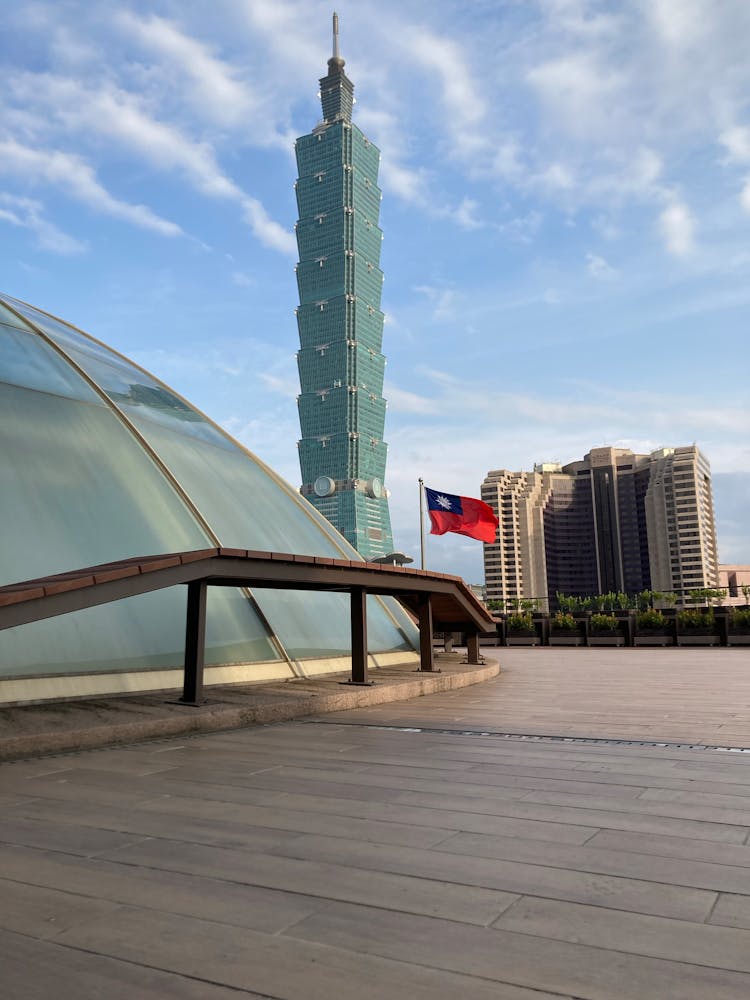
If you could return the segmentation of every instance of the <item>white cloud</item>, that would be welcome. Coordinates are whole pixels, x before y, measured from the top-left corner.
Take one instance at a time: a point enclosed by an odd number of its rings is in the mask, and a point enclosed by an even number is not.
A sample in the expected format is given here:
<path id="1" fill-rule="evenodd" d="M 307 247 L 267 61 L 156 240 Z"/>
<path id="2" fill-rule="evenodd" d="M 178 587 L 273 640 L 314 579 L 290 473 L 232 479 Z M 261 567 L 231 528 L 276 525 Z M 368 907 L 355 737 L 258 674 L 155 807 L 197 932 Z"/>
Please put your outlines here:
<path id="1" fill-rule="evenodd" d="M 259 372 L 258 377 L 268 389 L 275 393 L 290 399 L 295 399 L 299 393 L 300 389 L 298 379 L 291 376 L 280 376 L 272 372 Z"/>
<path id="2" fill-rule="evenodd" d="M 481 206 L 477 200 L 466 196 L 455 206 L 443 195 L 438 196 L 431 188 L 431 177 L 425 168 L 414 169 L 403 162 L 403 125 L 393 113 L 380 109 L 365 109 L 358 114 L 358 122 L 380 149 L 382 153 L 379 176 L 381 186 L 387 194 L 394 194 L 402 200 L 432 216 L 447 219 L 466 231 L 482 228 L 487 224 L 482 217 Z"/>
<path id="3" fill-rule="evenodd" d="M 238 271 L 234 271 L 231 275 L 231 279 L 234 284 L 239 287 L 246 288 L 254 286 L 256 284 L 255 280 L 251 275 Z"/>
<path id="4" fill-rule="evenodd" d="M 484 117 L 485 107 L 480 82 L 470 75 L 462 49 L 453 41 L 422 28 L 398 32 L 396 36 L 409 59 L 438 76 L 441 84 L 441 92 L 448 128 L 451 129 L 457 125 L 476 125 Z"/>
<path id="5" fill-rule="evenodd" d="M 146 206 L 125 202 L 117 199 L 106 190 L 97 179 L 94 170 L 81 157 L 60 151 L 26 147 L 12 140 L 0 141 L 0 172 L 12 174 L 23 179 L 39 180 L 60 188 L 76 199 L 96 211 L 167 236 L 174 236 L 184 234 L 180 226 L 159 216 Z"/>
<path id="6" fill-rule="evenodd" d="M 694 247 L 694 223 L 689 210 L 685 204 L 676 201 L 664 208 L 659 217 L 659 225 L 662 237 L 669 252 L 676 256 L 681 257 L 690 253 Z"/>
<path id="7" fill-rule="evenodd" d="M 538 233 L 544 219 L 538 210 L 533 210 L 523 216 L 517 217 L 512 219 L 508 222 L 498 224 L 498 230 L 513 240 L 522 243 L 528 243 L 532 241 Z"/>
<path id="8" fill-rule="evenodd" d="M 312 81 L 323 74 L 325 63 L 321 58 L 321 52 L 311 41 L 311 12 L 307 4 L 274 0 L 240 0 L 238 5 L 241 15 L 245 17 L 252 30 L 253 38 L 261 37 L 261 48 L 272 55 L 272 67 L 277 65 L 285 76 L 292 66 Z"/>
<path id="9" fill-rule="evenodd" d="M 394 194 L 406 202 L 418 206 L 424 206 L 427 201 L 425 196 L 426 188 L 423 171 L 409 168 L 387 156 L 381 167 L 380 180 L 383 190 L 389 193 Z M 378 145 L 382 147 L 382 140 L 378 140 Z"/>
<path id="10" fill-rule="evenodd" d="M 376 144 L 382 153 L 380 169 L 380 183 L 384 191 L 395 194 L 405 202 L 426 208 L 429 201 L 426 171 L 411 168 L 403 163 L 403 141 L 402 128 L 396 116 L 389 111 L 381 108 L 368 108 L 359 110 L 357 119 L 360 126 Z"/>
<path id="11" fill-rule="evenodd" d="M 517 181 L 522 177 L 524 170 L 523 156 L 520 142 L 515 138 L 509 138 L 501 141 L 495 151 L 490 171 L 501 178 Z"/>
<path id="12" fill-rule="evenodd" d="M 634 193 L 646 193 L 650 192 L 659 179 L 663 171 L 663 161 L 660 155 L 652 149 L 647 147 L 641 147 L 626 157 L 626 168 L 622 176 L 625 189 Z"/>
<path id="13" fill-rule="evenodd" d="M 482 228 L 486 223 L 479 217 L 480 205 L 476 200 L 466 197 L 462 201 L 457 208 L 450 213 L 451 218 L 462 228 L 468 230 L 472 230 Z"/>
<path id="14" fill-rule="evenodd" d="M 100 135 L 116 141 L 128 155 L 136 154 L 159 171 L 179 173 L 200 192 L 208 197 L 223 199 L 239 203 L 244 216 L 260 243 L 290 256 L 296 254 L 293 234 L 273 220 L 259 200 L 244 192 L 219 166 L 213 149 L 207 142 L 196 142 L 185 135 L 175 126 L 158 120 L 144 110 L 141 100 L 128 92 L 105 85 L 100 87 L 85 87 L 74 81 L 43 75 L 20 78 L 15 83 L 16 90 L 47 109 L 63 123 L 67 133 L 74 131 L 80 135 Z M 145 211 L 141 205 L 138 212 L 130 212 L 130 222 L 140 216 L 142 225 L 146 224 Z"/>
<path id="15" fill-rule="evenodd" d="M 19 95 L 34 103 L 60 121 L 68 134 L 96 135 L 115 140 L 131 154 L 135 152 L 147 162 L 159 169 L 180 171 L 203 192 L 212 196 L 236 198 L 241 194 L 237 186 L 222 173 L 209 144 L 190 141 L 176 126 L 159 121 L 144 110 L 141 99 L 123 90 L 106 85 L 83 85 L 73 80 L 42 74 L 26 76 L 15 81 L 14 86 Z"/>
<path id="16" fill-rule="evenodd" d="M 622 72 L 592 49 L 591 51 L 572 51 L 560 57 L 543 62 L 529 70 L 527 76 L 528 83 L 535 90 L 557 127 L 563 126 L 572 136 L 581 137 L 596 132 L 608 131 L 613 115 L 613 109 L 617 108 L 627 80 Z"/>
<path id="17" fill-rule="evenodd" d="M 622 26 L 621 18 L 609 13 L 595 10 L 589 0 L 540 0 L 540 5 L 544 14 L 557 33 L 577 41 L 594 40 L 601 37 L 609 37 Z"/>
<path id="18" fill-rule="evenodd" d="M 617 271 L 609 265 L 607 261 L 599 255 L 588 253 L 586 256 L 586 269 L 589 275 L 594 278 L 600 280 L 609 280 L 617 276 Z"/>
<path id="19" fill-rule="evenodd" d="M 453 307 L 456 300 L 456 293 L 454 289 L 440 287 L 440 288 L 428 285 L 423 285 L 419 286 L 415 286 L 413 290 L 418 293 L 425 296 L 433 306 L 432 317 L 434 320 L 441 321 L 449 319 L 453 316 Z"/>
<path id="20" fill-rule="evenodd" d="M 44 206 L 36 200 L 16 196 L 0 191 L 0 220 L 15 226 L 28 229 L 36 235 L 38 245 L 41 249 L 64 256 L 78 254 L 87 251 L 87 244 L 65 233 L 44 217 Z"/>
<path id="21" fill-rule="evenodd" d="M 536 177 L 536 181 L 545 187 L 561 190 L 570 190 L 574 185 L 574 180 L 572 172 L 569 167 L 559 163 L 552 163 L 541 171 Z"/>
<path id="22" fill-rule="evenodd" d="M 718 139 L 727 150 L 730 161 L 742 163 L 750 162 L 750 128 L 745 126 L 732 126 L 721 133 Z"/>
<path id="23" fill-rule="evenodd" d="M 750 127 L 744 126 L 733 126 L 720 133 L 719 140 L 728 152 L 727 163 L 733 163 L 746 164 L 750 163 Z M 745 177 L 739 198 L 742 208 L 750 213 L 750 175 Z"/>
<path id="24" fill-rule="evenodd" d="M 236 71 L 213 54 L 208 45 L 182 32 L 174 23 L 156 15 L 140 18 L 128 10 L 116 14 L 117 24 L 135 37 L 140 45 L 166 60 L 173 72 L 177 72 L 189 89 L 192 103 L 202 109 L 214 122 L 235 124 L 241 121 L 247 122 L 251 113 L 256 110 L 255 96 L 248 87 L 236 78 Z"/>
<path id="25" fill-rule="evenodd" d="M 705 5 L 703 0 L 680 0 L 679 4 L 671 0 L 649 0 L 646 9 L 661 39 L 670 47 L 681 50 L 688 49 L 703 42 L 705 27 Z"/>
<path id="26" fill-rule="evenodd" d="M 591 224 L 593 229 L 604 239 L 610 241 L 616 240 L 621 234 L 620 227 L 614 222 L 612 218 L 604 214 L 600 214 L 593 219 Z"/>
<path id="27" fill-rule="evenodd" d="M 386 388 L 385 394 L 389 404 L 389 410 L 396 412 L 424 414 L 430 414 L 438 412 L 438 405 L 435 400 L 401 388 L 389 383 Z"/>
<path id="28" fill-rule="evenodd" d="M 296 256 L 297 251 L 295 238 L 290 232 L 270 217 L 261 202 L 245 194 L 240 200 L 242 205 L 244 218 L 250 225 L 257 239 L 264 245 L 292 257 Z"/>

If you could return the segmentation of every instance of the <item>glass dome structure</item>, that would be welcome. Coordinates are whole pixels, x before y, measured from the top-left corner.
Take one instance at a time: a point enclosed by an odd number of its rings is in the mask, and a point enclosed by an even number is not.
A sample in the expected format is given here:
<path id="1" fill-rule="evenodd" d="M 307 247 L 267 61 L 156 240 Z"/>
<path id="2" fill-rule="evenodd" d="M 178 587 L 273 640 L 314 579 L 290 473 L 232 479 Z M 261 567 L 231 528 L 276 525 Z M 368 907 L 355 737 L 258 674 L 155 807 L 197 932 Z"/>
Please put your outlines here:
<path id="1" fill-rule="evenodd" d="M 38 309 L 0 293 L 0 585 L 126 558 L 219 546 L 358 559 L 356 552 L 310 504 L 255 456 L 159 380 L 101 342 Z M 184 645 L 185 597 L 183 588 L 172 588 L 0 632 L 0 679 L 106 675 L 119 680 L 98 690 L 146 690 L 150 683 L 138 673 L 181 669 Z M 243 679 L 290 676 L 311 670 L 347 668 L 340 658 L 350 656 L 349 604 L 347 595 L 289 591 L 210 588 L 207 620 L 206 665 L 247 665 Z M 368 644 L 371 653 L 411 654 L 418 645 L 416 628 L 396 601 L 371 597 L 368 601 Z"/>

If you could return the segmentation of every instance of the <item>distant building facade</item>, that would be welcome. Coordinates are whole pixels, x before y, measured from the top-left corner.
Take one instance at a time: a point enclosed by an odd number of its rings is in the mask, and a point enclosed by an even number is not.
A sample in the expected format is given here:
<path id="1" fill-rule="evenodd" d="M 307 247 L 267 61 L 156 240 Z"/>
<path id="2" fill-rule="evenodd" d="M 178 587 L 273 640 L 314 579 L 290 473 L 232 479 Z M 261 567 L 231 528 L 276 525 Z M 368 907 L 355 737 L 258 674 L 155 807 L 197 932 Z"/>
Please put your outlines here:
<path id="1" fill-rule="evenodd" d="M 484 547 L 485 577 L 488 599 L 539 599 L 550 607 L 556 592 L 585 596 L 619 590 L 631 594 L 647 589 L 675 593 L 718 585 L 717 549 L 709 464 L 695 445 L 638 455 L 624 448 L 593 448 L 583 459 L 566 465 L 540 464 L 532 472 L 490 471 L 482 484 L 481 498 L 493 508 L 500 521 L 496 542 Z"/>
<path id="2" fill-rule="evenodd" d="M 750 604 L 750 564 L 719 564 L 719 581 L 718 586 L 726 591 L 726 597 L 722 599 L 722 604 L 734 606 L 746 606 Z"/>
<path id="3" fill-rule="evenodd" d="M 383 275 L 379 267 L 382 235 L 378 225 L 381 195 L 378 186 L 379 151 L 352 122 L 353 88 L 338 52 L 338 21 L 334 14 L 334 49 L 327 75 L 320 80 L 323 121 L 295 144 L 298 173 L 296 189 L 299 217 L 296 227 L 299 261 L 296 270 L 300 307 L 296 310 L 300 344 L 297 357 L 301 391 L 298 398 L 301 438 L 298 444 L 303 494 L 365 558 L 377 558 L 394 550 L 385 482 L 387 444 L 383 441 L 386 403 L 382 395 L 385 360 L 381 351 L 384 317 L 380 307 Z"/>

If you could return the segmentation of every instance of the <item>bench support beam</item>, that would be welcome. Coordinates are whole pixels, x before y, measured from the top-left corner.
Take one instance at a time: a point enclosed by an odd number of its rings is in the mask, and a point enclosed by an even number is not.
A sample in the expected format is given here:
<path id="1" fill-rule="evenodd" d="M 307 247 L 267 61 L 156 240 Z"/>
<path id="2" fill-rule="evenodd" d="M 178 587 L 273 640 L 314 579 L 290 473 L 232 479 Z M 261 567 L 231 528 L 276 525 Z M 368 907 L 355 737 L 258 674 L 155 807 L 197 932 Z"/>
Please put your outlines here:
<path id="1" fill-rule="evenodd" d="M 203 703 L 203 682 L 205 651 L 206 610 L 207 596 L 207 584 L 205 580 L 199 580 L 188 583 L 185 651 L 183 693 L 180 703 L 196 706 Z"/>
<path id="2" fill-rule="evenodd" d="M 431 596 L 427 594 L 422 597 L 418 605 L 420 645 L 420 670 L 426 672 L 434 672 L 433 635 L 433 620 Z"/>
<path id="3" fill-rule="evenodd" d="M 466 638 L 467 646 L 467 662 L 470 664 L 480 664 L 482 661 L 479 650 L 479 634 L 475 632 L 476 633 L 468 633 Z"/>
<path id="4" fill-rule="evenodd" d="M 367 616 L 366 611 L 367 593 L 364 587 L 352 587 L 350 594 L 351 616 L 351 654 L 352 664 L 351 683 L 361 685 L 368 685 L 368 659 L 367 636 Z"/>

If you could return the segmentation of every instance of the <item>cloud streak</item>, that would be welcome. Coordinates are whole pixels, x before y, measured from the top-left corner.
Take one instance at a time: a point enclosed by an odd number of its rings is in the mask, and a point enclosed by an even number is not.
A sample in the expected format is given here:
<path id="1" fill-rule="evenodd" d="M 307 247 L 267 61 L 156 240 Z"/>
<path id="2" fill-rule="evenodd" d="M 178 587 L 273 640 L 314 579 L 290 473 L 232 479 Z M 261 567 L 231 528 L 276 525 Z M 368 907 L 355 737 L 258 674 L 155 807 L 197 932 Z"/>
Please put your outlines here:
<path id="1" fill-rule="evenodd" d="M 136 157 L 160 172 L 179 175 L 204 196 L 234 202 L 241 207 L 242 216 L 262 244 L 290 256 L 295 254 L 293 235 L 272 218 L 259 200 L 248 194 L 221 169 L 210 143 L 190 139 L 176 126 L 158 120 L 144 109 L 142 100 L 125 91 L 106 84 L 86 87 L 75 81 L 46 74 L 19 76 L 14 85 L 16 92 L 43 113 L 50 114 L 64 126 L 66 134 L 97 135 L 115 142 L 127 157 Z M 7 152 L 8 163 L 0 169 L 30 170 L 41 179 L 60 184 L 75 196 L 106 213 L 168 235 L 183 234 L 181 226 L 162 219 L 144 206 L 127 206 L 108 194 L 95 179 L 94 171 L 80 156 L 56 152 L 48 155 L 44 164 L 41 156 L 11 140 L 0 148 Z"/>
<path id="2" fill-rule="evenodd" d="M 61 189 L 76 200 L 101 213 L 169 237 L 182 235 L 183 231 L 179 225 L 160 216 L 144 205 L 129 203 L 116 198 L 99 182 L 93 169 L 80 156 L 53 149 L 42 149 L 25 146 L 13 140 L 0 141 L 0 173 L 10 174 L 23 179 L 35 179 Z"/>
<path id="3" fill-rule="evenodd" d="M 44 206 L 37 200 L 15 196 L 0 191 L 0 220 L 14 226 L 31 230 L 36 235 L 38 246 L 43 250 L 64 256 L 68 256 L 83 253 L 88 249 L 87 244 L 64 232 L 44 217 Z"/>

